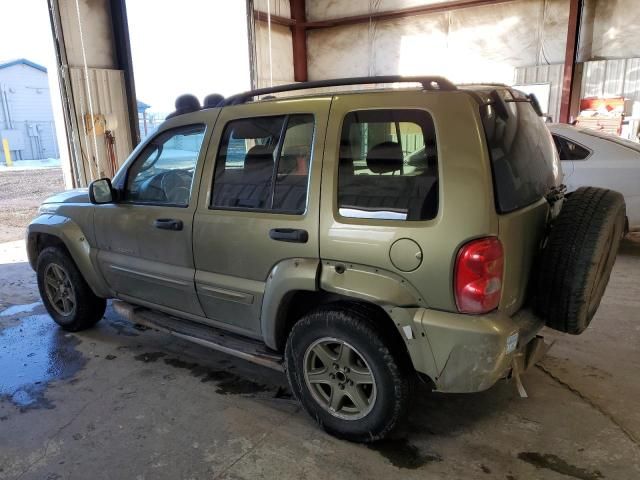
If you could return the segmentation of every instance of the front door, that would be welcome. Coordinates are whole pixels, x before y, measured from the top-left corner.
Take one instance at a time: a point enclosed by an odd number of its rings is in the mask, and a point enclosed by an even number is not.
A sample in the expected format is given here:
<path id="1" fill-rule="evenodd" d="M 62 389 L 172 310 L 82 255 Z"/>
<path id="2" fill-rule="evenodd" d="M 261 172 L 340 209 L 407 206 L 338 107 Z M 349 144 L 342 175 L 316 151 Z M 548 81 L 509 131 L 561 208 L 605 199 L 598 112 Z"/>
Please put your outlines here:
<path id="1" fill-rule="evenodd" d="M 95 210 L 95 235 L 98 246 L 98 262 L 105 278 L 118 297 L 135 303 L 150 304 L 197 315 L 203 314 L 195 292 L 192 241 L 192 227 L 202 162 L 206 124 L 198 124 L 178 127 L 163 131 L 150 141 L 128 168 L 122 198 L 117 203 L 97 206 Z"/>
<path id="2" fill-rule="evenodd" d="M 196 288 L 206 316 L 244 334 L 258 336 L 260 332 L 259 318 L 266 282 L 273 268 L 285 259 L 304 258 L 317 260 L 319 256 L 318 217 L 323 139 L 331 98 L 309 100 L 287 100 L 237 106 L 223 110 L 214 129 L 212 144 L 218 146 L 207 160 L 194 227 L 194 249 L 196 269 Z"/>

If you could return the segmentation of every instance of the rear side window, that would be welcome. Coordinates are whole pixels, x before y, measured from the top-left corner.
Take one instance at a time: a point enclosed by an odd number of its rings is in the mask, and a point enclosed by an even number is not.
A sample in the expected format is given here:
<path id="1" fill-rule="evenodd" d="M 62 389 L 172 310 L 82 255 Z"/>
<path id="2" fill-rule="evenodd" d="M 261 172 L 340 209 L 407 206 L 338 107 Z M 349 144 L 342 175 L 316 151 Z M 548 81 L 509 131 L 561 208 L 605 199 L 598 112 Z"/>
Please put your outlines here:
<path id="1" fill-rule="evenodd" d="M 496 208 L 499 213 L 506 213 L 522 208 L 541 199 L 555 183 L 554 166 L 555 151 L 550 133 L 529 102 L 514 98 L 508 90 L 497 91 L 503 101 L 500 105 L 482 105 L 481 111 L 488 147 L 491 159 L 496 200 Z"/>
<path id="2" fill-rule="evenodd" d="M 367 110 L 350 112 L 345 116 L 341 134 L 338 181 L 338 202 L 339 214 L 344 217 L 415 221 L 433 219 L 438 212 L 438 159 L 433 119 L 426 111 L 409 109 L 399 110 Z"/>
<path id="3" fill-rule="evenodd" d="M 256 210 L 280 213 L 303 214 L 306 208 L 309 172 L 314 130 L 314 117 L 309 114 L 249 118 L 232 121 L 226 125 L 216 163 L 211 207 L 221 209 Z"/>
<path id="4" fill-rule="evenodd" d="M 553 139 L 560 158 L 560 160 L 566 161 L 583 160 L 587 158 L 591 154 L 590 150 L 577 143 L 558 135 L 553 134 Z"/>

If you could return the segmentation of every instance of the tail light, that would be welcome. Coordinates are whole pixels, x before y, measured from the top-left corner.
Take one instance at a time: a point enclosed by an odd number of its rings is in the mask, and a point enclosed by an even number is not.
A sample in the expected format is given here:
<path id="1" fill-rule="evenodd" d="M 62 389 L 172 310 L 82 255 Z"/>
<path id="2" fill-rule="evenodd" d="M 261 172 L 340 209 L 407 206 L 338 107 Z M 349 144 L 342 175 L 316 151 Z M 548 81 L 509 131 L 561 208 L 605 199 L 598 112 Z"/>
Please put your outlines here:
<path id="1" fill-rule="evenodd" d="M 486 313 L 498 307 L 502 289 L 504 258 L 503 248 L 499 239 L 494 236 L 470 241 L 460 249 L 457 256 L 454 273 L 454 284 L 456 304 L 459 312 L 477 314 Z"/>

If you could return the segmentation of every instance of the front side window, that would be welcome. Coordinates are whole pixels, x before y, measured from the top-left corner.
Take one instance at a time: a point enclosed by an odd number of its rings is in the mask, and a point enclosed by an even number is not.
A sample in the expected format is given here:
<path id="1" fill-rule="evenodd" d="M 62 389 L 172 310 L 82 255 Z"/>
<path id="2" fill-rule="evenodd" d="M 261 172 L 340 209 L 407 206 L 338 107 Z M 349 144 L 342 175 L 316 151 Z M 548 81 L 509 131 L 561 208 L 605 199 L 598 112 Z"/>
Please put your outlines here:
<path id="1" fill-rule="evenodd" d="M 182 127 L 161 133 L 150 142 L 128 170 L 124 201 L 127 202 L 160 205 L 169 205 L 183 207 L 188 206 L 190 198 L 194 173 L 205 133 L 205 125 L 193 125 L 195 126 Z"/>
<path id="2" fill-rule="evenodd" d="M 561 161 L 585 160 L 591 153 L 591 151 L 581 145 L 580 145 L 561 136 L 553 134 L 553 139 Z"/>
<path id="3" fill-rule="evenodd" d="M 406 109 L 402 110 L 371 110 L 350 112 L 345 116 L 341 134 L 338 181 L 338 202 L 339 214 L 344 217 L 367 218 L 387 220 L 429 220 L 436 216 L 438 209 L 438 159 L 433 119 L 426 111 Z"/>
<path id="4" fill-rule="evenodd" d="M 279 213 L 302 214 L 306 208 L 309 172 L 314 130 L 314 116 L 309 114 L 296 114 L 242 119 L 229 122 L 225 127 L 216 162 L 212 200 L 212 208 L 271 211 Z"/>

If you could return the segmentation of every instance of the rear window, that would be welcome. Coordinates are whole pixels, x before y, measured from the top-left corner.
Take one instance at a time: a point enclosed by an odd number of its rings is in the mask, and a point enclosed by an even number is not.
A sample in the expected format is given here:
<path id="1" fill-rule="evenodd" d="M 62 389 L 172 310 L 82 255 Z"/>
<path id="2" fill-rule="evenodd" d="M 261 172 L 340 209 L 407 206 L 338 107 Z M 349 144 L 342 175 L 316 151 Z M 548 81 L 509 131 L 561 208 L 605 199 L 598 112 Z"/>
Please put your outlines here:
<path id="1" fill-rule="evenodd" d="M 535 112 L 530 103 L 520 98 L 516 101 L 508 90 L 496 91 L 505 102 L 500 105 L 481 105 L 481 113 L 489 152 L 491 159 L 496 201 L 496 208 L 499 213 L 506 213 L 522 208 L 541 199 L 555 183 L 554 146 L 549 132 L 541 119 Z M 505 111 L 500 111 L 502 105 Z"/>
<path id="2" fill-rule="evenodd" d="M 435 217 L 438 210 L 438 159 L 434 126 L 431 116 L 426 111 L 405 109 L 401 110 L 371 110 L 350 112 L 345 116 L 341 134 L 338 185 L 338 200 L 339 214 L 344 217 L 390 220 L 427 220 Z"/>

